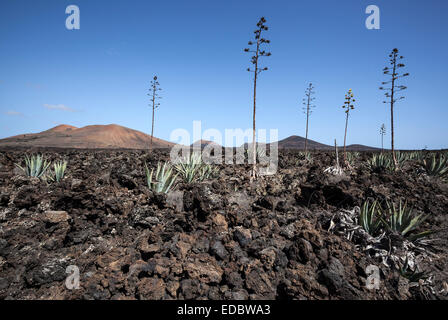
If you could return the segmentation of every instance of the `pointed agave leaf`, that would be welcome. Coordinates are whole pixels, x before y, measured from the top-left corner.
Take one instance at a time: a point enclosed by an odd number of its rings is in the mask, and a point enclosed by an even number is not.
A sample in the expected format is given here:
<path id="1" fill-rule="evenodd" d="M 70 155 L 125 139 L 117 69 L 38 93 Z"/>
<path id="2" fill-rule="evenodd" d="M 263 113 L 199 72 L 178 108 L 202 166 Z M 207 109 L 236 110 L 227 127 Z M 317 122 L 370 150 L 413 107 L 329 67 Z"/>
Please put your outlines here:
<path id="1" fill-rule="evenodd" d="M 53 164 L 53 169 L 54 169 L 53 173 L 51 173 L 46 177 L 51 181 L 55 181 L 59 183 L 64 177 L 65 175 L 65 171 L 67 167 L 67 161 L 60 161 Z"/>
<path id="2" fill-rule="evenodd" d="M 406 203 L 403 204 L 401 200 L 400 201 L 398 211 L 394 203 L 390 204 L 386 202 L 388 207 L 389 217 L 388 221 L 381 218 L 384 225 L 389 231 L 396 232 L 400 233 L 403 237 L 408 237 L 411 241 L 420 238 L 424 237 L 434 232 L 431 231 L 425 231 L 418 234 L 411 234 L 414 230 L 424 222 L 427 217 L 421 214 L 416 216 L 413 215 L 413 209 L 408 209 Z"/>
<path id="3" fill-rule="evenodd" d="M 25 155 L 25 166 L 23 167 L 17 164 L 16 165 L 17 167 L 23 171 L 25 175 L 32 177 L 36 177 L 39 178 L 43 176 L 47 170 L 51 163 L 46 161 L 43 157 L 42 155 L 33 155 L 30 157 L 27 155 Z"/>
<path id="4" fill-rule="evenodd" d="M 370 205 L 369 201 L 366 201 L 362 206 L 360 213 L 359 220 L 361 225 L 366 232 L 375 237 L 379 232 L 381 228 L 380 210 L 377 206 L 377 201 L 375 201 Z"/>
<path id="5" fill-rule="evenodd" d="M 154 175 L 154 167 L 150 172 L 145 162 L 145 169 L 147 180 L 148 187 L 152 190 L 159 193 L 166 193 L 170 191 L 178 175 L 173 175 L 172 168 L 165 162 L 162 167 L 161 162 L 158 162 L 156 171 Z M 155 179 L 153 182 L 153 175 Z"/>

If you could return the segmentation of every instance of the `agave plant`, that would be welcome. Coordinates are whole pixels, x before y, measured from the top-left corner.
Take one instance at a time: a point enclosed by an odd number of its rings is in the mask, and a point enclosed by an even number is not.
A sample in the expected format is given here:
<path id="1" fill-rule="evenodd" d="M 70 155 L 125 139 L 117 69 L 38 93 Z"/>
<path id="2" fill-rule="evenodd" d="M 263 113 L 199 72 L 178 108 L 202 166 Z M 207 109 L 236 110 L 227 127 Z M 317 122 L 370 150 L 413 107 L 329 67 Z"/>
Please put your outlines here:
<path id="1" fill-rule="evenodd" d="M 204 163 L 200 154 L 198 153 L 193 153 L 189 155 L 191 156 L 185 158 L 180 162 L 174 166 L 175 170 L 178 172 L 185 182 L 190 183 L 197 181 L 203 181 L 217 176 L 218 172 L 217 168 L 209 164 Z"/>
<path id="2" fill-rule="evenodd" d="M 216 167 L 209 164 L 205 164 L 199 169 L 198 174 L 198 180 L 201 181 L 202 181 L 214 178 L 218 176 L 219 172 L 217 168 Z"/>
<path id="3" fill-rule="evenodd" d="M 376 236 L 380 233 L 382 225 L 382 221 L 380 218 L 381 213 L 381 209 L 376 200 L 371 203 L 368 201 L 364 202 L 361 208 L 359 218 L 359 222 L 363 229 L 372 236 Z"/>
<path id="4" fill-rule="evenodd" d="M 311 152 L 307 151 L 303 152 L 299 152 L 299 154 L 298 155 L 300 160 L 305 160 L 310 161 L 312 160 L 312 156 Z"/>
<path id="5" fill-rule="evenodd" d="M 428 235 L 434 233 L 431 231 L 425 231 L 416 234 L 412 232 L 425 221 L 426 216 L 421 215 L 414 215 L 412 208 L 408 208 L 406 202 L 404 203 L 400 200 L 398 208 L 392 203 L 387 202 L 388 212 L 388 218 L 384 219 L 380 217 L 385 227 L 390 231 L 397 232 L 412 241 L 422 238 Z"/>
<path id="6" fill-rule="evenodd" d="M 347 161 L 348 161 L 350 165 L 354 165 L 355 160 L 357 160 L 359 158 L 360 154 L 359 152 L 348 152 L 347 155 Z"/>
<path id="7" fill-rule="evenodd" d="M 448 158 L 446 158 L 442 155 L 441 155 L 437 158 L 435 154 L 433 154 L 429 159 L 425 159 L 423 160 L 424 166 L 428 175 L 433 176 L 444 177 L 448 175 Z"/>
<path id="8" fill-rule="evenodd" d="M 148 187 L 152 190 L 159 193 L 168 193 L 171 189 L 177 177 L 177 173 L 175 176 L 173 173 L 173 168 L 167 163 L 163 163 L 163 167 L 159 161 L 156 171 L 154 175 L 154 167 L 150 172 L 146 163 L 145 164 L 145 169 Z"/>
<path id="9" fill-rule="evenodd" d="M 28 155 L 25 155 L 25 166 L 23 167 L 17 164 L 15 165 L 19 168 L 24 172 L 26 176 L 41 178 L 39 177 L 43 176 L 50 165 L 50 162 L 47 162 L 42 155 L 31 155 L 31 157 L 28 157 Z"/>
<path id="10" fill-rule="evenodd" d="M 388 170 L 392 171 L 394 167 L 393 162 L 390 156 L 383 154 L 374 154 L 371 159 L 367 159 L 367 164 L 370 169 L 376 171 Z"/>
<path id="11" fill-rule="evenodd" d="M 64 178 L 66 167 L 67 169 L 67 162 L 65 161 L 61 161 L 54 163 L 53 166 L 54 171 L 48 175 L 48 179 L 51 181 L 61 182 L 60 181 Z"/>
<path id="12" fill-rule="evenodd" d="M 181 175 L 185 182 L 190 183 L 195 181 L 198 179 L 199 171 L 203 164 L 201 155 L 195 152 L 186 157 L 174 166 L 175 170 Z"/>
<path id="13" fill-rule="evenodd" d="M 419 271 L 417 265 L 413 270 L 409 264 L 408 258 L 406 256 L 406 259 L 403 265 L 399 269 L 400 275 L 409 280 L 409 282 L 419 282 L 419 280 L 423 280 L 428 278 L 428 276 L 426 272 L 421 272 Z"/>
<path id="14" fill-rule="evenodd" d="M 409 154 L 404 152 L 396 151 L 395 154 L 398 166 L 398 167 L 402 167 L 406 161 L 410 160 L 410 156 Z"/>
<path id="15" fill-rule="evenodd" d="M 410 160 L 422 160 L 426 157 L 425 156 L 424 152 L 420 151 L 415 151 L 408 154 L 409 161 Z"/>

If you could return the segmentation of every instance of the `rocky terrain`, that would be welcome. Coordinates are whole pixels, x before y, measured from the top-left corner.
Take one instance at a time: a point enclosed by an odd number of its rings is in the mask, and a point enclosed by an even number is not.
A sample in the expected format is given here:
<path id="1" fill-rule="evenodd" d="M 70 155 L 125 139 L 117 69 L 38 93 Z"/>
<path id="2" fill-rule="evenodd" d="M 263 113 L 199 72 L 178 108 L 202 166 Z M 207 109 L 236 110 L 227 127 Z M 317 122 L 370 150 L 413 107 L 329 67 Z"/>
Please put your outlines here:
<path id="1" fill-rule="evenodd" d="M 281 150 L 277 175 L 262 177 L 253 183 L 249 181 L 250 166 L 245 165 L 220 165 L 219 177 L 208 181 L 189 184 L 178 181 L 173 191 L 167 194 L 152 193 L 146 185 L 144 163 L 153 168 L 158 162 L 168 160 L 169 152 L 156 150 L 151 155 L 144 151 L 43 150 L 45 157 L 51 160 L 68 159 L 67 176 L 59 183 L 48 183 L 35 178 L 25 177 L 15 164 L 23 162 L 24 151 L 5 149 L 0 154 L 0 299 L 447 299 L 448 264 L 447 243 L 448 211 L 448 186 L 446 182 L 427 176 L 419 163 L 409 160 L 399 172 L 373 172 L 364 165 L 370 154 L 364 153 L 340 176 L 324 174 L 325 169 L 335 163 L 332 152 L 314 153 L 311 160 L 303 160 L 296 151 Z M 414 254 L 420 269 L 430 276 L 425 280 L 412 282 L 358 241 L 347 239 L 341 226 L 341 218 L 353 212 L 368 198 L 392 201 L 405 200 L 418 211 L 429 216 L 420 229 L 437 231 Z M 378 289 L 366 289 L 366 268 L 370 265 L 379 266 L 381 281 Z M 80 289 L 66 289 L 67 266 L 77 266 L 80 274 Z"/>

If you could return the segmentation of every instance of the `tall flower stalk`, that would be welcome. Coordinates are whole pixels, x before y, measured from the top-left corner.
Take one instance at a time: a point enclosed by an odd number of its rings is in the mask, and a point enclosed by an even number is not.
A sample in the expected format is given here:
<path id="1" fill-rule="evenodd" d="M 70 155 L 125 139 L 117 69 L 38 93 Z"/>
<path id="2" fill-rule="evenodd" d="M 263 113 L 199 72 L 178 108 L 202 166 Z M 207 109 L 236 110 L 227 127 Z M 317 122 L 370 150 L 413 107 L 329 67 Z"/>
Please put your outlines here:
<path id="1" fill-rule="evenodd" d="M 384 149 L 384 136 L 386 133 L 386 128 L 384 123 L 383 123 L 380 129 L 381 141 L 381 153 L 383 153 Z"/>
<path id="2" fill-rule="evenodd" d="M 261 17 L 257 24 L 257 28 L 254 32 L 254 41 L 249 41 L 248 44 L 252 48 L 245 48 L 244 51 L 252 53 L 251 62 L 254 65 L 253 69 L 249 68 L 246 70 L 254 73 L 253 101 L 253 128 L 252 147 L 253 167 L 251 175 L 251 180 L 256 179 L 257 175 L 256 154 L 256 92 L 258 75 L 263 71 L 268 70 L 268 67 L 259 67 L 259 58 L 265 56 L 269 56 L 272 54 L 262 49 L 263 44 L 269 44 L 271 40 L 268 40 L 262 37 L 262 32 L 268 30 L 268 28 L 265 24 L 267 20 L 263 17 Z"/>
<path id="3" fill-rule="evenodd" d="M 354 109 L 354 104 L 352 104 L 356 101 L 352 92 L 352 89 L 349 89 L 348 93 L 345 96 L 345 100 L 344 104 L 341 108 L 345 109 L 346 117 L 345 129 L 344 140 L 344 150 L 343 148 L 344 154 L 344 163 L 347 164 L 346 144 L 346 138 L 347 134 L 348 122 L 350 111 Z"/>
<path id="4" fill-rule="evenodd" d="M 408 88 L 403 85 L 398 85 L 398 79 L 409 76 L 409 73 L 400 73 L 400 69 L 404 68 L 406 66 L 400 61 L 405 58 L 400 55 L 398 49 L 394 48 L 389 55 L 389 67 L 385 67 L 383 70 L 383 74 L 391 77 L 389 81 L 382 82 L 382 85 L 391 85 L 388 87 L 381 87 L 378 89 L 386 91 L 385 93 L 386 99 L 383 103 L 390 104 L 391 124 L 391 148 L 395 169 L 399 168 L 398 167 L 398 163 L 395 152 L 394 139 L 394 108 L 396 101 L 404 99 L 404 96 L 400 96 L 399 92 Z"/>
<path id="5" fill-rule="evenodd" d="M 150 96 L 151 102 L 150 106 L 152 107 L 152 124 L 151 131 L 150 144 L 149 148 L 151 152 L 153 145 L 154 124 L 155 120 L 155 111 L 160 105 L 161 104 L 157 101 L 162 98 L 159 96 L 157 92 L 161 90 L 160 85 L 157 79 L 157 75 L 156 77 L 155 75 L 152 81 L 151 80 L 150 93 L 147 95 Z"/>
<path id="6" fill-rule="evenodd" d="M 306 115 L 306 127 L 305 148 L 305 154 L 307 151 L 308 138 L 309 118 L 312 112 L 312 110 L 310 110 L 316 106 L 312 104 L 315 99 L 313 96 L 315 92 L 314 91 L 314 87 L 311 82 L 308 87 L 305 91 L 305 98 L 303 99 L 303 103 L 304 107 L 303 110 Z"/>

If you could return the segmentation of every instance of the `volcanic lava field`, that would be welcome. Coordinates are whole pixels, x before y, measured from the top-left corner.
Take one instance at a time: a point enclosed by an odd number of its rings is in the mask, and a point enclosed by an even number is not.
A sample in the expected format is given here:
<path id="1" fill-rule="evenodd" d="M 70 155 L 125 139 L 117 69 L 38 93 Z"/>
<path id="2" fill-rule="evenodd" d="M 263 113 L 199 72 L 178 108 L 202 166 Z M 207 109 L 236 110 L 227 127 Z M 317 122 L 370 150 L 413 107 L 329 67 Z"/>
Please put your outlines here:
<path id="1" fill-rule="evenodd" d="M 58 183 L 25 175 L 15 164 L 24 164 L 24 150 L 6 149 L 0 152 L 0 299 L 340 299 L 447 299 L 448 289 L 448 211 L 448 183 L 441 177 L 428 175 L 421 159 L 410 158 L 401 163 L 399 170 L 375 169 L 368 165 L 372 152 L 355 153 L 341 175 L 324 171 L 335 164 L 334 152 L 312 152 L 310 158 L 297 151 L 280 150 L 277 174 L 250 181 L 251 165 L 218 165 L 216 175 L 209 179 L 188 183 L 178 177 L 168 193 L 153 192 L 148 186 L 145 174 L 145 162 L 149 168 L 156 168 L 158 162 L 169 161 L 169 150 L 140 151 L 120 150 L 42 150 L 43 156 L 50 161 L 68 160 L 65 177 Z M 370 234 L 359 224 L 359 215 L 364 204 L 376 201 L 380 205 L 406 203 L 414 214 L 426 217 L 415 229 L 404 235 L 384 227 L 375 234 Z M 67 266 L 79 267 L 79 289 L 67 289 Z M 379 269 L 379 286 L 373 289 L 366 285 L 370 276 L 367 268 L 372 265 Z M 426 236 L 416 239 L 412 236 L 429 230 Z M 389 211 L 383 209 L 382 219 L 387 220 Z"/>

